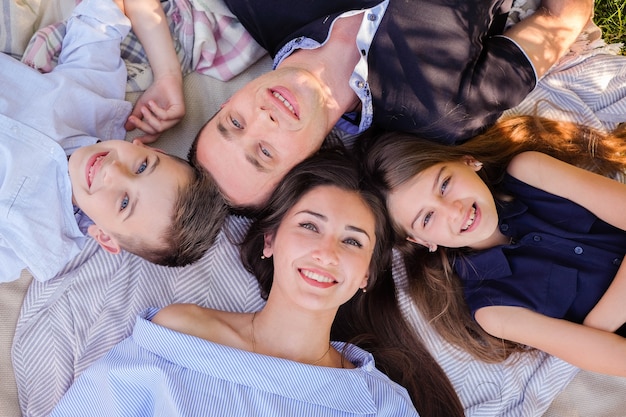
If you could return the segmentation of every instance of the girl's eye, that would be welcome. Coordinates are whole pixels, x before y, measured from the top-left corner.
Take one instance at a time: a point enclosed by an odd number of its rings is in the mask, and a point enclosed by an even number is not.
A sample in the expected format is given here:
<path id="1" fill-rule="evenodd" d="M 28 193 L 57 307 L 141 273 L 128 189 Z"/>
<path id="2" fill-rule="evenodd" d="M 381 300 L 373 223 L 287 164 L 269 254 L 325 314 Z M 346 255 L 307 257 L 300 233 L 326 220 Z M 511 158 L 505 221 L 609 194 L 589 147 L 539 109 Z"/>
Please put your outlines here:
<path id="1" fill-rule="evenodd" d="M 317 229 L 315 225 L 311 223 L 300 223 L 299 226 L 312 231 L 317 231 Z"/>
<path id="2" fill-rule="evenodd" d="M 424 228 L 429 222 L 433 214 L 432 210 L 431 212 L 428 212 L 424 217 L 423 224 Z"/>
<path id="3" fill-rule="evenodd" d="M 122 211 L 127 207 L 129 203 L 129 199 L 128 195 L 125 195 L 120 205 L 120 211 Z"/>
<path id="4" fill-rule="evenodd" d="M 447 188 L 448 184 L 449 186 L 450 178 L 448 177 L 442 182 L 440 190 L 441 190 L 441 194 L 443 194 Z"/>
<path id="5" fill-rule="evenodd" d="M 137 169 L 136 174 L 140 174 L 145 171 L 146 167 L 147 169 L 148 163 L 146 159 L 140 166 L 140 167 Z"/>
<path id="6" fill-rule="evenodd" d="M 237 119 L 233 118 L 231 118 L 231 122 L 234 127 L 238 129 L 242 129 L 243 128 L 241 124 Z"/>
<path id="7" fill-rule="evenodd" d="M 360 248 L 362 245 L 358 240 L 351 238 L 347 238 L 349 239 L 344 240 L 344 244 L 345 243 L 349 245 L 355 246 Z"/>

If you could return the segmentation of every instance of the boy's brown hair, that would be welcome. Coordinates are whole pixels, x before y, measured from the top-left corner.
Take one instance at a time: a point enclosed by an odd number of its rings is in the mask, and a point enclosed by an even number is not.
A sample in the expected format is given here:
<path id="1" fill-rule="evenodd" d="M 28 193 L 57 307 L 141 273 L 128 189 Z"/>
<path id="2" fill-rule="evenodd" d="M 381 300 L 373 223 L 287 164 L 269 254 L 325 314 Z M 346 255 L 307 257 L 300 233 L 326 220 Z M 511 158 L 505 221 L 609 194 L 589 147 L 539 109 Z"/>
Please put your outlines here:
<path id="1" fill-rule="evenodd" d="M 228 211 L 226 203 L 213 179 L 205 171 L 192 168 L 193 177 L 187 186 L 180 189 L 173 208 L 173 212 L 169 229 L 161 236 L 155 236 L 156 244 L 140 241 L 132 237 L 117 235 L 115 237 L 123 249 L 156 264 L 173 267 L 184 266 L 199 260 L 213 244 L 226 218 Z"/>

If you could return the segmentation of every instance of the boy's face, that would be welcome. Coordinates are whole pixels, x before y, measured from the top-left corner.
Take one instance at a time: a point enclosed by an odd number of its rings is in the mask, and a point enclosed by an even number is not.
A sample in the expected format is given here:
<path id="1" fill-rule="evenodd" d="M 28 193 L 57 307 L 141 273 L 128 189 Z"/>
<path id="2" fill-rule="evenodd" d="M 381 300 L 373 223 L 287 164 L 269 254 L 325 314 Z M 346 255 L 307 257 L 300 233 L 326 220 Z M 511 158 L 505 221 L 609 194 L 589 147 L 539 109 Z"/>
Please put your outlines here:
<path id="1" fill-rule="evenodd" d="M 157 243 L 170 224 L 173 207 L 180 188 L 184 188 L 189 182 L 192 176 L 192 171 L 189 165 L 157 150 L 145 146 L 137 140 L 131 143 L 123 140 L 110 140 L 77 149 L 69 158 L 69 173 L 72 186 L 74 203 L 84 211 L 94 222 L 88 231 L 105 249 L 113 253 L 119 252 L 120 248 L 114 236 L 119 235 L 128 236 L 141 242 Z"/>

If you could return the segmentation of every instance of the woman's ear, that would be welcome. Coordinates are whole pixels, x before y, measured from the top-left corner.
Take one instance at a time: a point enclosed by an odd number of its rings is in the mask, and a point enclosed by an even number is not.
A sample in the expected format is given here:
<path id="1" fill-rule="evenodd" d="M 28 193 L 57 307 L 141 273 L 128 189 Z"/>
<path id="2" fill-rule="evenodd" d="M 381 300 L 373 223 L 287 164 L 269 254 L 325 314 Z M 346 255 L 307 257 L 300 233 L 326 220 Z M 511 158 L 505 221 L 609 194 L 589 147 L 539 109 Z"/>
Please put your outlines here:
<path id="1" fill-rule="evenodd" d="M 462 162 L 464 162 L 464 163 L 475 171 L 479 171 L 483 166 L 482 162 L 478 161 L 474 157 L 467 155 L 462 158 Z"/>
<path id="2" fill-rule="evenodd" d="M 263 255 L 265 258 L 269 258 L 273 256 L 273 245 L 274 233 L 266 233 L 264 236 L 264 244 Z"/>

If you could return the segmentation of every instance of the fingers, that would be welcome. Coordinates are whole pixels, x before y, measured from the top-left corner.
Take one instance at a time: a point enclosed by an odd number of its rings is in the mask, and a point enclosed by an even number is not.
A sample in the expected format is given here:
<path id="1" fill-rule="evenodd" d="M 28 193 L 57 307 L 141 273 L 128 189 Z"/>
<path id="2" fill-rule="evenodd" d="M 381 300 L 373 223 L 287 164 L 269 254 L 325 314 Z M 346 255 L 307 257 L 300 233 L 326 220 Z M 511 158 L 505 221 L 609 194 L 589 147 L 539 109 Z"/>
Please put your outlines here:
<path id="1" fill-rule="evenodd" d="M 158 106 L 154 101 L 150 100 L 146 105 L 136 107 L 132 114 L 129 117 L 125 125 L 126 130 L 131 130 L 137 128 L 149 135 L 158 135 L 164 131 L 176 125 L 182 118 L 184 114 L 184 106 L 180 105 L 172 105 L 167 110 Z"/>

